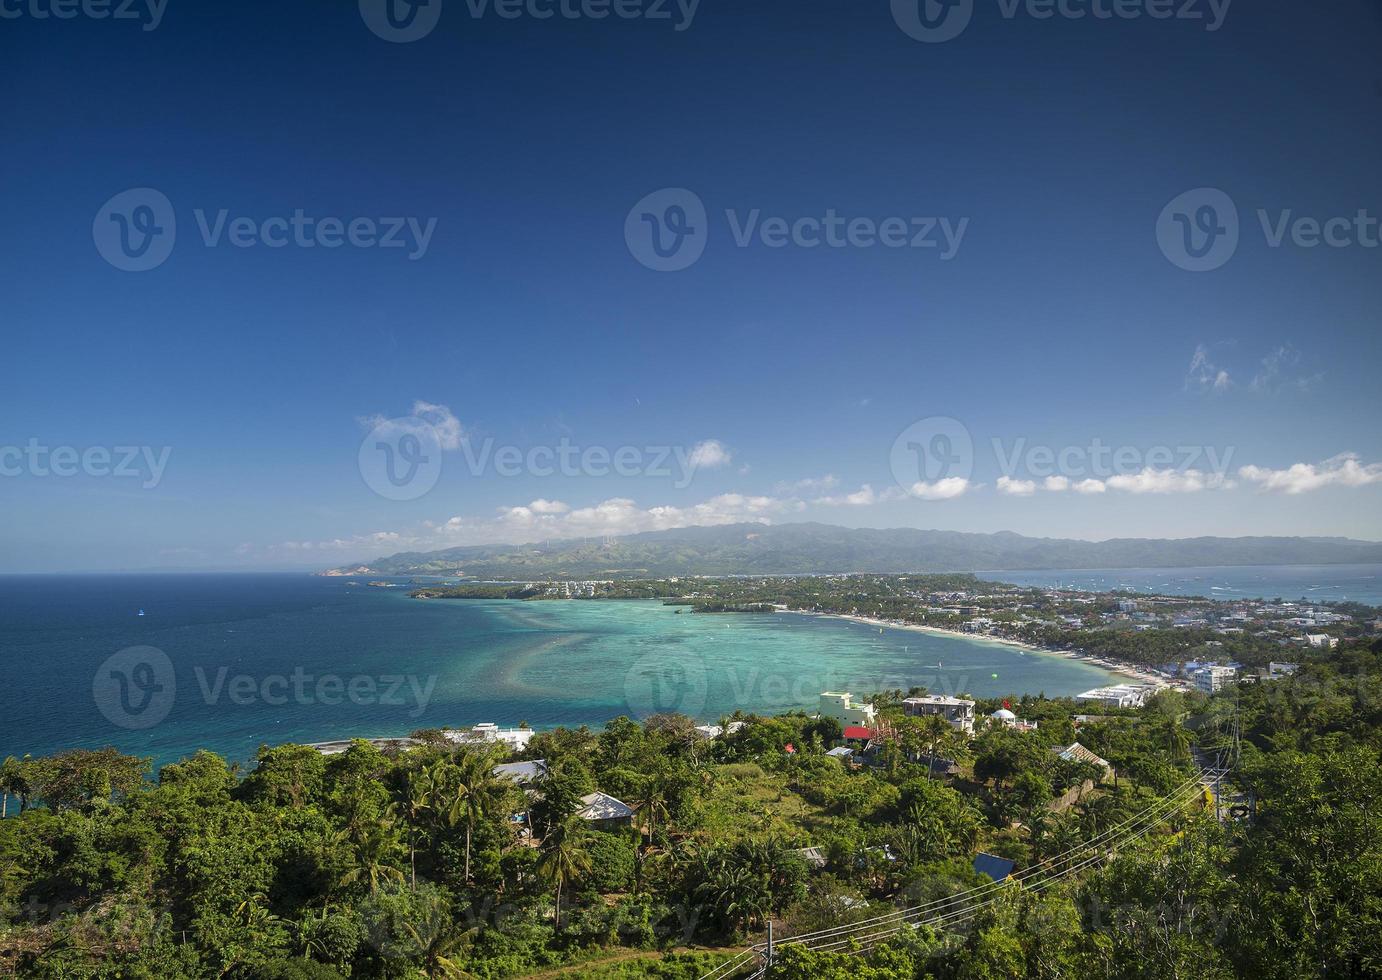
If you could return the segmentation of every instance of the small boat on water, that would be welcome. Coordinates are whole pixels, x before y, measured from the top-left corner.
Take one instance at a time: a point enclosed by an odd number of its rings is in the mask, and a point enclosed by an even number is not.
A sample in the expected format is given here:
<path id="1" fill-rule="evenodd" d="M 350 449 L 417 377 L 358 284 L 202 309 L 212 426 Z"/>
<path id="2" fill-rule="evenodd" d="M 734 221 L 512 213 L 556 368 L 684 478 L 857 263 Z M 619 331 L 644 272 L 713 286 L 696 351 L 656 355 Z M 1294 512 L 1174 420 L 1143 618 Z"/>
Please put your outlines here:
<path id="1" fill-rule="evenodd" d="M 139 617 L 143 617 L 145 616 L 145 612 L 142 608 L 138 610 L 137 615 Z"/>

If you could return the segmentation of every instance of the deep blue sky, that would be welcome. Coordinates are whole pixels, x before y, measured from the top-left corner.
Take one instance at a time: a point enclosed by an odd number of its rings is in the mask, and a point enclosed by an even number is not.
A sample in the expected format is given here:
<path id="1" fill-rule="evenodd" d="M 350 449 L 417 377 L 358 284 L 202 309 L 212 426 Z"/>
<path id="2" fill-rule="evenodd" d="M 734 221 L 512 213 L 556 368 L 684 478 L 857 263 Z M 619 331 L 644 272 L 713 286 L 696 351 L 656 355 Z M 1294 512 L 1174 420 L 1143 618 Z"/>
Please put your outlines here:
<path id="1" fill-rule="evenodd" d="M 919 43 L 896 25 L 887 0 L 703 0 L 685 31 L 666 21 L 472 17 L 463 0 L 444 0 L 437 28 L 414 43 L 386 43 L 369 30 L 354 3 L 169 3 L 155 31 L 128 20 L 44 19 L 5 0 L 20 16 L 0 20 L 5 248 L 0 446 L 171 447 L 156 488 L 140 477 L 43 475 L 25 461 L 0 478 L 0 570 L 321 566 L 411 547 L 625 530 L 742 517 L 1088 537 L 1331 533 L 1382 540 L 1382 433 L 1378 433 L 1382 248 L 1269 246 L 1256 215 L 1382 217 L 1382 4 L 1236 0 L 1216 32 L 1200 21 L 1005 17 L 998 0 L 978 0 L 969 29 L 949 43 Z M 416 500 L 388 500 L 362 480 L 357 454 L 372 417 L 408 416 L 417 401 L 448 407 L 469 446 L 689 447 L 716 440 L 689 486 L 669 477 L 466 473 L 462 449 L 447 450 L 437 486 Z M 241 215 L 436 219 L 428 250 L 205 246 L 196 210 Z M 725 210 L 744 216 L 969 219 L 951 261 L 928 249 L 736 247 Z M 655 272 L 636 261 L 625 241 L 625 216 L 643 196 L 670 186 L 693 190 L 709 212 L 705 256 L 682 272 Z M 1157 245 L 1157 217 L 1178 194 L 1205 186 L 1226 191 L 1241 213 L 1241 244 L 1223 268 L 1197 274 L 1175 266 Z M 146 186 L 167 195 L 177 217 L 177 242 L 166 262 L 144 273 L 115 269 L 93 243 L 93 221 L 114 194 Z M 958 419 L 975 443 L 967 485 L 899 485 L 889 461 L 895 437 L 933 415 Z M 1064 467 L 1072 482 L 1098 477 L 1102 494 L 1046 490 L 1041 466 L 1003 467 L 1014 444 L 1086 448 L 1093 439 L 1132 450 L 1120 468 Z M 1155 446 L 1199 446 L 1233 454 L 1217 489 L 1206 456 L 1144 470 Z M 508 513 L 538 498 L 562 504 Z"/>

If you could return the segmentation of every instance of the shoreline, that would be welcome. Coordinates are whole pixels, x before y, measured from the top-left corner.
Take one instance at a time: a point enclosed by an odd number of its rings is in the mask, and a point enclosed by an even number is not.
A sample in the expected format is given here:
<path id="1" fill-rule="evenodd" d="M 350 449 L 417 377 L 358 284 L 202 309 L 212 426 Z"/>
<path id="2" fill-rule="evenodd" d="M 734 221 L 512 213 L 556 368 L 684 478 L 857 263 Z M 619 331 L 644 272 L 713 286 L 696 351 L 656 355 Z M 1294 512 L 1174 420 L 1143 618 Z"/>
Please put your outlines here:
<path id="1" fill-rule="evenodd" d="M 1022 651 L 1061 657 L 1097 666 L 1138 684 L 1151 685 L 1161 690 L 1173 687 L 1164 677 L 1127 664 L 1122 664 L 1070 650 L 1054 650 L 1023 641 L 981 633 L 973 633 L 946 628 L 849 614 L 786 609 L 782 611 L 794 614 L 846 620 L 868 626 L 933 634 L 971 640 L 977 640 L 1016 648 Z"/>

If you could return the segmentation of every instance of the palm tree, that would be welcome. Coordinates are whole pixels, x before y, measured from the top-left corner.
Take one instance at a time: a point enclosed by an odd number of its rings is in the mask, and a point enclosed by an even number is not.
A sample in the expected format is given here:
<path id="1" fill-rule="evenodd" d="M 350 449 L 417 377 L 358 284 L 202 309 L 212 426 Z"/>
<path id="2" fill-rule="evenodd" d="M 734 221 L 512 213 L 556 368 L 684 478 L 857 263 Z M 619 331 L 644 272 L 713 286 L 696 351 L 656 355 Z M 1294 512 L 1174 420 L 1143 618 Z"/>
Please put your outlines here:
<path id="1" fill-rule="evenodd" d="M 11 794 L 22 799 L 22 794 L 27 789 L 21 771 L 19 760 L 12 756 L 7 756 L 0 765 L 0 819 L 6 818 L 7 813 L 8 800 Z"/>
<path id="2" fill-rule="evenodd" d="M 456 954 L 477 930 L 457 921 L 444 906 L 432 906 L 417 926 L 406 922 L 402 923 L 402 928 L 416 948 L 423 975 L 431 980 L 459 980 L 475 976 L 461 967 Z"/>
<path id="3" fill-rule="evenodd" d="M 587 831 L 580 817 L 572 816 L 550 828 L 543 842 L 536 868 L 540 876 L 550 885 L 555 886 L 556 918 L 555 928 L 560 932 L 561 926 L 562 891 L 591 869 L 591 857 L 585 846 Z"/>
<path id="4" fill-rule="evenodd" d="M 1175 720 L 1169 720 L 1166 726 L 1165 737 L 1168 750 L 1175 761 L 1181 761 L 1189 756 L 1190 737 L 1185 728 Z"/>
<path id="5" fill-rule="evenodd" d="M 465 879 L 468 884 L 471 878 L 472 835 L 477 823 L 488 816 L 500 784 L 492 771 L 492 761 L 487 754 L 464 752 L 458 755 L 448 794 L 451 800 L 447 815 L 448 824 L 453 827 L 463 822 L 465 826 Z"/>
<path id="6" fill-rule="evenodd" d="M 952 737 L 953 730 L 949 722 L 941 714 L 930 714 L 923 720 L 923 732 L 929 746 L 930 763 L 928 765 L 928 778 L 931 778 L 940 746 Z"/>
<path id="7" fill-rule="evenodd" d="M 634 808 L 646 830 L 649 842 L 652 842 L 659 816 L 669 818 L 666 782 L 659 776 L 654 775 L 646 780 L 640 792 L 638 799 L 634 801 Z"/>
<path id="8" fill-rule="evenodd" d="M 413 772 L 409 777 L 405 804 L 409 827 L 410 875 L 411 888 L 416 891 L 416 845 L 418 825 L 423 814 L 431 810 L 442 792 L 442 780 L 439 764 L 422 768 Z"/>
<path id="9" fill-rule="evenodd" d="M 764 880 L 743 864 L 731 862 L 722 855 L 717 855 L 708 864 L 705 876 L 696 890 L 697 898 L 710 909 L 733 931 L 751 930 L 768 916 L 771 902 Z"/>
<path id="10" fill-rule="evenodd" d="M 361 881 L 367 881 L 370 893 L 377 893 L 380 883 L 387 880 L 400 881 L 404 878 L 403 872 L 389 863 L 400 847 L 392 835 L 393 821 L 386 816 L 373 823 L 360 823 L 339 832 L 336 836 L 336 841 L 349 843 L 354 851 L 355 865 L 341 877 L 342 884 L 351 885 Z"/>
<path id="11" fill-rule="evenodd" d="M 242 922 L 253 934 L 260 935 L 268 928 L 281 922 L 280 918 L 273 913 L 269 907 L 267 896 L 261 893 L 255 893 L 248 899 L 242 902 L 237 906 L 236 913 Z"/>

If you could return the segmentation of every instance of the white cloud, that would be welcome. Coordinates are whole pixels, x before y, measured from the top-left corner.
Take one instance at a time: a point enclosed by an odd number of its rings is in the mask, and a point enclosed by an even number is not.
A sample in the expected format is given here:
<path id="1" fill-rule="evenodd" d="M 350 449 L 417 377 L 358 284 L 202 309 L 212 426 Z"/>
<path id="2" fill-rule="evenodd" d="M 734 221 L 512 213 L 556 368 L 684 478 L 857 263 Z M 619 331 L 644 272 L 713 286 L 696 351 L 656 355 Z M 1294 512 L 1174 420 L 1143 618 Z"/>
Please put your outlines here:
<path id="1" fill-rule="evenodd" d="M 1209 474 L 1193 469 L 1178 470 L 1147 467 L 1137 473 L 1116 475 L 1105 481 L 1107 487 L 1135 494 L 1157 494 L 1190 493 L 1213 489 L 1229 489 L 1233 484 L 1221 475 Z"/>
<path id="2" fill-rule="evenodd" d="M 460 422 L 447 406 L 416 400 L 413 406 L 413 415 L 431 424 L 436 431 L 442 450 L 458 450 L 465 435 Z"/>
<path id="3" fill-rule="evenodd" d="M 1051 492 L 1061 492 L 1072 491 L 1082 494 L 1097 494 L 1106 492 L 1107 486 L 1102 480 L 1091 478 L 1078 481 L 1073 481 L 1068 477 L 1057 475 L 1046 477 L 1043 483 L 1044 489 Z"/>
<path id="4" fill-rule="evenodd" d="M 695 444 L 688 457 L 688 464 L 692 469 L 711 468 L 727 465 L 732 461 L 732 454 L 720 441 L 712 439 Z"/>
<path id="5" fill-rule="evenodd" d="M 950 477 L 928 483 L 924 482 L 918 482 L 912 485 L 908 491 L 910 495 L 921 499 L 932 500 L 952 499 L 961 496 L 971 488 L 971 484 L 967 479 L 958 477 Z"/>
<path id="6" fill-rule="evenodd" d="M 828 473 L 820 477 L 808 478 L 801 479 L 794 482 L 781 482 L 776 485 L 776 491 L 780 493 L 823 493 L 838 487 L 840 480 L 833 474 Z"/>
<path id="7" fill-rule="evenodd" d="M 235 550 L 240 557 L 293 562 L 314 561 L 342 564 L 366 560 L 401 551 L 425 551 L 465 545 L 534 543 L 545 540 L 618 535 L 682 527 L 750 523 L 770 524 L 775 517 L 797 515 L 807 506 L 799 499 L 726 493 L 689 506 L 662 505 L 643 508 L 628 498 L 611 498 L 587 507 L 573 508 L 562 501 L 539 499 L 526 504 L 500 507 L 489 516 L 456 516 L 441 522 L 427 521 L 403 531 L 378 532 L 320 541 L 285 541 L 263 547 L 245 543 Z"/>
<path id="8" fill-rule="evenodd" d="M 1229 372 L 1212 363 L 1208 347 L 1201 343 L 1196 347 L 1185 377 L 1185 388 L 1203 391 L 1225 391 L 1233 385 Z"/>
<path id="9" fill-rule="evenodd" d="M 1323 373 L 1308 375 L 1300 375 L 1296 371 L 1301 361 L 1300 352 L 1289 343 L 1277 348 L 1264 357 L 1258 370 L 1251 382 L 1250 387 L 1255 391 L 1269 393 L 1285 391 L 1308 391 L 1323 379 Z"/>
<path id="10" fill-rule="evenodd" d="M 1037 484 L 1033 481 L 1013 479 L 1007 476 L 1000 476 L 997 481 L 997 488 L 1000 493 L 1012 496 L 1031 496 L 1036 492 Z"/>
<path id="11" fill-rule="evenodd" d="M 457 516 L 439 525 L 427 525 L 430 539 L 428 546 L 436 548 L 461 544 L 514 543 L 552 538 L 618 535 L 688 526 L 759 522 L 766 523 L 774 516 L 799 512 L 805 506 L 800 500 L 727 493 L 690 506 L 664 505 L 642 508 L 632 498 L 610 498 L 588 507 L 576 508 L 554 501 L 536 501 L 531 504 L 501 508 L 493 519 Z"/>
<path id="12" fill-rule="evenodd" d="M 848 494 L 818 497 L 812 500 L 813 504 L 828 506 L 871 506 L 879 503 L 898 499 L 904 495 L 902 491 L 896 488 L 889 488 L 880 492 L 876 491 L 868 484 L 862 484 L 859 490 Z"/>
<path id="13" fill-rule="evenodd" d="M 418 431 L 423 424 L 430 426 L 435 433 L 440 447 L 444 450 L 453 451 L 459 449 L 465 438 L 465 432 L 460 422 L 447 406 L 415 399 L 411 416 L 404 418 L 389 418 L 381 414 L 363 417 L 358 420 L 364 429 L 371 430 L 384 427 L 386 437 L 390 431 Z"/>
<path id="14" fill-rule="evenodd" d="M 1254 466 L 1242 466 L 1238 472 L 1241 478 L 1257 485 L 1263 490 L 1295 495 L 1331 486 L 1357 487 L 1382 482 L 1382 464 L 1360 464 L 1356 453 L 1344 453 L 1318 464 L 1298 463 L 1288 468 L 1276 470 Z"/>

